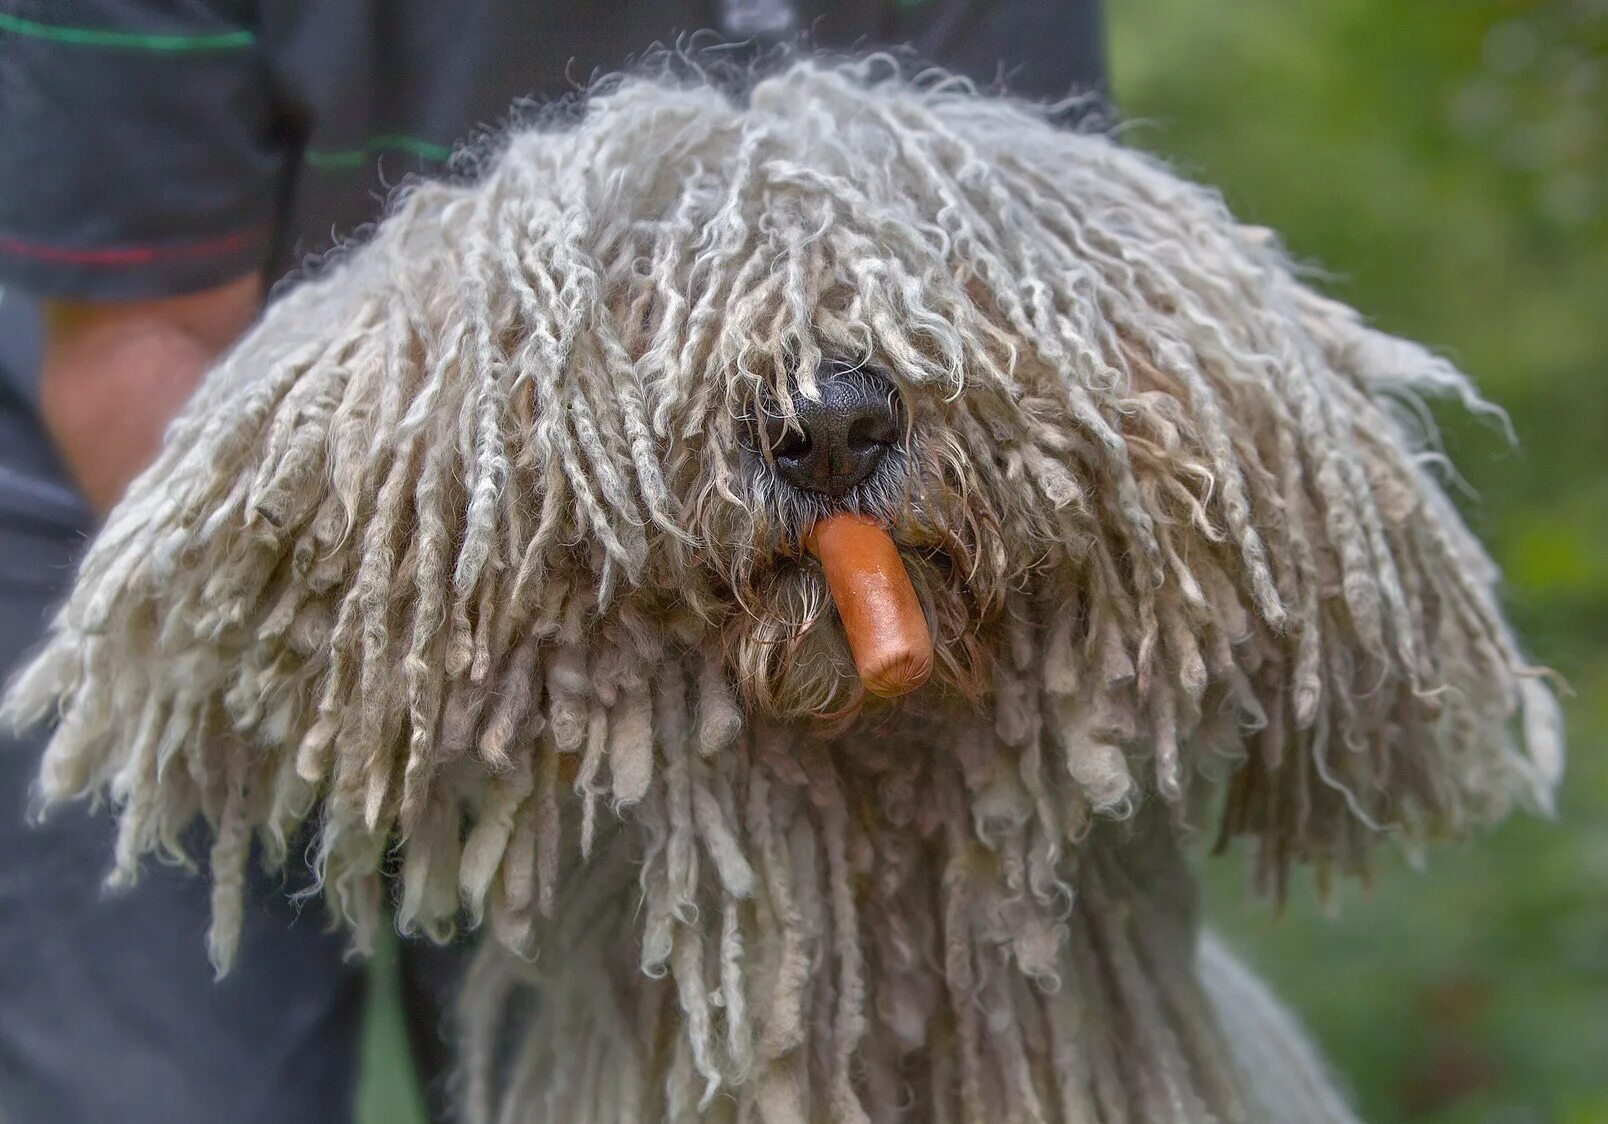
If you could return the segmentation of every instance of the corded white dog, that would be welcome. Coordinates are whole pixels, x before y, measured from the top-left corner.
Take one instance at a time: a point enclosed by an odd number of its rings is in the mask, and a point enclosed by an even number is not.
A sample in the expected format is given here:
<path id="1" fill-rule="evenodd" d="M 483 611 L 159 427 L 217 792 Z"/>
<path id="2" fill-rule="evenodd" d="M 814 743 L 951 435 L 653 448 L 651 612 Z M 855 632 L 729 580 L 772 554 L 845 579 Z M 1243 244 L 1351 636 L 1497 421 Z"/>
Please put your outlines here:
<path id="1" fill-rule="evenodd" d="M 468 179 L 410 186 L 369 240 L 281 299 L 215 371 L 93 546 L 47 647 L 10 692 L 14 720 L 59 719 L 41 782 L 51 800 L 105 791 L 120 808 L 119 873 L 179 842 L 198 815 L 213 827 L 214 959 L 231 959 L 251 838 L 280 862 L 299 824 L 315 818 L 323 893 L 363 943 L 387 919 L 384 871 L 400 868 L 397 922 L 436 936 L 477 924 L 487 946 L 465 994 L 466 1098 L 475 1121 L 1337 1121 L 1351 1118 L 1292 1025 L 1246 972 L 1199 934 L 1180 839 L 1193 825 L 1248 839 L 1260 878 L 1277 894 L 1293 864 L 1352 873 L 1382 834 L 1429 840 L 1548 800 L 1562 760 L 1557 708 L 1497 610 L 1493 567 L 1434 482 L 1418 395 L 1475 396 L 1457 370 L 1302 286 L 1267 232 L 1235 224 L 1217 197 L 1105 137 L 1055 129 L 1045 108 L 984 96 L 957 82 L 908 83 L 873 63 L 791 66 L 738 94 L 662 76 L 613 81 L 575 118 L 514 130 Z"/>

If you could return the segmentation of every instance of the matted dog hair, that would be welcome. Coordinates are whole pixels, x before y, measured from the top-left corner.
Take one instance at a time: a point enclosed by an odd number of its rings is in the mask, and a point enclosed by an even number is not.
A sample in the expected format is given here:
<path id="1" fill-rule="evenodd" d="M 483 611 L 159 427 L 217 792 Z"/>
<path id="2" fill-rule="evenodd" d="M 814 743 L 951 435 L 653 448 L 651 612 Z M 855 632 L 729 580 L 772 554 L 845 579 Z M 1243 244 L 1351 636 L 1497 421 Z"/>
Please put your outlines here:
<path id="1" fill-rule="evenodd" d="M 1261 883 L 1282 894 L 1291 864 L 1353 873 L 1380 836 L 1431 840 L 1548 800 L 1562 764 L 1558 709 L 1498 611 L 1494 568 L 1430 475 L 1437 453 L 1420 396 L 1451 395 L 1483 408 L 1459 371 L 1303 285 L 1267 231 L 1236 224 L 1217 196 L 1105 136 L 1054 127 L 1051 108 L 985 96 L 956 79 L 905 80 L 873 61 L 790 65 L 739 93 L 664 75 L 614 80 L 567 119 L 513 129 L 469 178 L 409 185 L 367 242 L 284 295 L 217 367 L 95 541 L 44 650 L 9 693 L 13 720 L 59 719 L 41 774 L 45 798 L 107 793 L 121 816 L 115 868 L 130 879 L 145 853 L 176 855 L 197 816 L 211 825 L 215 962 L 234 954 L 251 838 L 277 863 L 310 819 L 323 894 L 363 947 L 387 915 L 387 874 L 396 874 L 398 924 L 439 937 L 482 923 L 496 939 L 467 989 L 467 1097 L 475 1120 L 1346 1120 L 1286 1018 L 1214 945 L 1200 959 L 1183 836 L 1214 819 L 1224 841 L 1248 836 Z M 826 502 L 782 485 L 744 432 L 760 409 L 792 418 L 823 360 L 872 367 L 896 386 L 908 425 L 902 446 L 845 502 L 891 528 L 937 640 L 934 681 L 901 705 L 865 704 L 820 574 L 798 545 Z M 535 978 L 536 1013 L 512 1019 L 509 997 Z"/>

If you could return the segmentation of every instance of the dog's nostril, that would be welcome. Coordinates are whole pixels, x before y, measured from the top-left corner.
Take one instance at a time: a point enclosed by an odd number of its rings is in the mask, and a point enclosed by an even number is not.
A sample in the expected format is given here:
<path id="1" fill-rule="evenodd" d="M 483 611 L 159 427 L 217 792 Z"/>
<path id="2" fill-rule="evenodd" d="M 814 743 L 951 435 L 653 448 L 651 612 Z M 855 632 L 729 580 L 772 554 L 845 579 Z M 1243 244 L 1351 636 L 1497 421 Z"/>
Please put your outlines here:
<path id="1" fill-rule="evenodd" d="M 812 442 L 809 435 L 796 429 L 786 428 L 776 440 L 771 443 L 771 454 L 778 459 L 796 459 L 807 454 L 811 450 Z"/>
<path id="2" fill-rule="evenodd" d="M 889 409 L 869 411 L 854 420 L 849 429 L 848 438 L 851 450 L 868 450 L 878 447 L 887 447 L 897 443 L 898 439 L 893 412 Z"/>
<path id="3" fill-rule="evenodd" d="M 771 454 L 777 473 L 796 487 L 837 498 L 864 482 L 873 473 L 888 449 L 899 441 L 897 395 L 889 380 L 870 370 L 831 364 L 823 366 L 817 378 L 820 399 L 813 401 L 800 395 L 795 398 L 797 427 L 769 434 Z"/>

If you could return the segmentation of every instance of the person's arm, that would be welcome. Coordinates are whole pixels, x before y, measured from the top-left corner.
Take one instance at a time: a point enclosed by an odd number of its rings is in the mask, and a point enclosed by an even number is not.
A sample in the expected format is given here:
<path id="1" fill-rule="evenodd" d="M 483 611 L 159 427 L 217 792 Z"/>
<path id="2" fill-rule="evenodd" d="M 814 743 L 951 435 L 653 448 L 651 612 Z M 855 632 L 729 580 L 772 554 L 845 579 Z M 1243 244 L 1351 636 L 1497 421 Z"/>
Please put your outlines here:
<path id="1" fill-rule="evenodd" d="M 105 515 L 135 476 L 155 458 L 167 423 L 175 416 L 212 363 L 250 324 L 262 301 L 262 276 L 254 273 L 200 292 L 157 300 L 109 302 L 46 301 L 46 337 L 40 388 L 42 417 L 66 464 L 97 514 Z"/>
<path id="2" fill-rule="evenodd" d="M 36 299 L 47 311 L 46 347 L 38 388 L 43 423 L 96 510 L 105 511 L 156 452 L 166 425 L 212 361 L 251 322 L 263 295 L 259 274 L 272 265 L 295 168 L 295 135 L 282 105 L 255 5 L 223 0 L 74 0 L 66 4 L 24 3 L 17 17 L 0 21 L 0 284 Z M 11 0 L 0 0 L 0 13 L 18 8 Z"/>

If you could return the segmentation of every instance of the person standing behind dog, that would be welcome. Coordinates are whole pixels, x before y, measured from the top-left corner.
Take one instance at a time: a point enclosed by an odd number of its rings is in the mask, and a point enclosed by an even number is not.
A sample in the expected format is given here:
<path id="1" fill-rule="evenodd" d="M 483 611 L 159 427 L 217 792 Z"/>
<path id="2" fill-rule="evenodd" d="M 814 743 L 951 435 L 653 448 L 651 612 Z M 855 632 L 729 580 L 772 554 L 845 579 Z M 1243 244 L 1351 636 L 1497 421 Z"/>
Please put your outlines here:
<path id="1" fill-rule="evenodd" d="M 403 174 L 443 169 L 455 141 L 504 119 L 514 98 L 548 101 L 689 29 L 716 28 L 695 44 L 782 42 L 806 34 L 817 47 L 861 50 L 908 44 L 919 58 L 1032 98 L 1104 93 L 1105 67 L 1099 0 L 891 0 L 839 3 L 774 0 L 605 0 L 541 7 L 512 0 L 428 1 L 268 0 L 252 5 L 221 0 L 0 0 L 0 675 L 36 642 L 85 537 L 159 447 L 162 432 L 214 359 L 252 323 L 277 278 L 376 216 L 389 187 Z M 364 974 L 312 917 L 295 922 L 281 886 L 263 885 L 247 918 L 240 967 L 216 984 L 201 953 L 209 906 L 203 881 L 155 869 L 125 893 L 100 894 L 114 839 L 106 816 L 59 814 L 37 829 L 23 823 L 42 738 L 18 746 L 0 734 L 0 1116 L 9 1124 L 338 1121 L 351 1113 Z M 440 1013 L 452 974 L 421 942 L 406 942 L 401 959 L 415 1055 L 426 1074 L 444 1068 Z"/>

